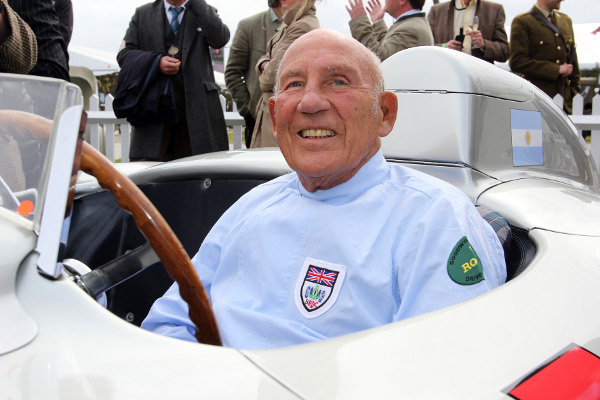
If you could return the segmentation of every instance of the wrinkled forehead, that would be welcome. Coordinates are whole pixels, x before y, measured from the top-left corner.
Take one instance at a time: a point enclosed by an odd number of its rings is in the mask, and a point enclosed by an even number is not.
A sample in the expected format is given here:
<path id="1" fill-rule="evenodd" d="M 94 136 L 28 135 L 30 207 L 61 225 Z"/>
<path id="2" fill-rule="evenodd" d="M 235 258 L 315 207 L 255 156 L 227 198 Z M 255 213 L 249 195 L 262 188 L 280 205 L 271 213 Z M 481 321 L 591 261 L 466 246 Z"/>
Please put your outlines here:
<path id="1" fill-rule="evenodd" d="M 306 75 L 310 72 L 322 75 L 345 75 L 369 81 L 375 67 L 367 50 L 359 43 L 340 38 L 334 36 L 319 40 L 302 40 L 303 36 L 293 44 L 284 55 L 279 68 L 278 80 L 296 76 Z"/>

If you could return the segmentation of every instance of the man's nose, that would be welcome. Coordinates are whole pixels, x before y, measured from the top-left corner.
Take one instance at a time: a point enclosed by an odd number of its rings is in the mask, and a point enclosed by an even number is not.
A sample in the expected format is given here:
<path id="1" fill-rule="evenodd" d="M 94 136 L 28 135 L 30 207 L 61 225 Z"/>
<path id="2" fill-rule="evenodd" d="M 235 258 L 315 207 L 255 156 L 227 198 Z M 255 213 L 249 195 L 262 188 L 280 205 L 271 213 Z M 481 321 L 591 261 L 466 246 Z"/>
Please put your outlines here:
<path id="1" fill-rule="evenodd" d="M 321 89 L 315 85 L 311 86 L 307 86 L 303 94 L 300 102 L 298 106 L 298 110 L 303 113 L 307 113 L 311 114 L 320 112 L 329 109 L 330 105 L 329 101 L 325 97 Z"/>

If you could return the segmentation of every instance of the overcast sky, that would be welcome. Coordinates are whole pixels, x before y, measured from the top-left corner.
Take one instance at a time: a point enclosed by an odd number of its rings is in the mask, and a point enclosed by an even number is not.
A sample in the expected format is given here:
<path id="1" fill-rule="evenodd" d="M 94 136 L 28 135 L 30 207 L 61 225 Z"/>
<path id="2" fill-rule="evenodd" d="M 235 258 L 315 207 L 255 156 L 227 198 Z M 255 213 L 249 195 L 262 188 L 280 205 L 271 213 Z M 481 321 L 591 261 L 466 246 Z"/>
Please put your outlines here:
<path id="1" fill-rule="evenodd" d="M 116 52 L 122 39 L 136 7 L 149 2 L 148 0 L 72 0 L 74 8 L 74 29 L 72 43 L 100 50 Z M 268 0 L 208 0 L 207 2 L 217 8 L 221 17 L 230 29 L 232 38 L 239 20 L 266 9 Z M 333 29 L 349 34 L 348 24 L 349 16 L 345 8 L 348 0 L 321 0 L 317 5 L 317 14 L 322 27 Z M 569 15 L 575 23 L 600 23 L 600 0 L 567 0 L 562 3 L 561 10 Z M 504 5 L 508 26 L 514 16 L 529 9 L 535 1 L 519 0 L 504 0 L 499 2 Z M 426 0 L 424 11 L 428 11 L 434 0 Z"/>

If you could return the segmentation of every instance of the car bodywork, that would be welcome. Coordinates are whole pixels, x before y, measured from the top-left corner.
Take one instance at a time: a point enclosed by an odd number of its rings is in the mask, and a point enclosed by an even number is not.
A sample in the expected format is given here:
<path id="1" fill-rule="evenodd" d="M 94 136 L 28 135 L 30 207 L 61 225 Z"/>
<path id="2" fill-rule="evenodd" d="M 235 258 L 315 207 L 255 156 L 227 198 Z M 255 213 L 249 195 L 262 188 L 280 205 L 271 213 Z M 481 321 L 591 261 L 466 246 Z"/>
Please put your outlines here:
<path id="1" fill-rule="evenodd" d="M 388 89 L 398 94 L 400 112 L 393 132 L 383 142 L 383 152 L 389 162 L 400 163 L 438 177 L 459 187 L 478 205 L 502 214 L 512 226 L 513 240 L 507 255 L 509 281 L 499 288 L 477 298 L 438 311 L 355 334 L 316 343 L 264 351 L 248 351 L 183 342 L 144 331 L 137 328 L 151 304 L 172 282 L 159 264 L 152 265 L 107 292 L 107 309 L 80 289 L 62 269 L 54 278 L 39 272 L 43 250 L 37 245 L 45 227 L 35 219 L 20 216 L 5 206 L 0 207 L 0 250 L 2 255 L 0 310 L 10 299 L 14 314 L 1 313 L 0 330 L 13 327 L 14 344 L 2 347 L 0 358 L 0 390 L 10 398 L 198 398 L 401 398 L 504 399 L 529 374 L 575 344 L 596 355 L 600 354 L 600 290 L 600 200 L 598 174 L 584 141 L 566 115 L 545 95 L 526 81 L 472 57 L 438 48 L 417 48 L 401 52 L 382 63 Z M 210 228 L 228 206 L 253 186 L 290 171 L 278 149 L 215 153 L 162 164 L 143 164 L 128 174 L 161 212 L 192 256 Z M 101 190 L 94 179 L 80 178 L 68 234 L 61 235 L 67 247 L 59 252 L 59 238 L 54 233 L 58 266 L 66 257 L 75 258 L 94 269 L 144 244 L 129 215 L 120 210 L 109 194 Z M 532 143 L 541 138 L 541 165 L 538 148 L 532 158 L 515 159 L 518 128 L 512 109 L 541 122 L 541 133 L 533 132 Z M 44 166 L 47 170 L 56 160 L 57 143 L 51 142 Z M 66 197 L 49 205 L 48 212 L 63 213 Z M 78 104 L 77 100 L 65 103 L 50 119 L 59 120 L 63 112 Z M 55 188 L 45 184 L 38 192 L 50 192 Z M 13 81 L 15 76 L 1 77 L 0 82 Z M 63 83 L 59 92 L 73 88 Z M 591 384 L 581 390 L 594 390 Z"/>

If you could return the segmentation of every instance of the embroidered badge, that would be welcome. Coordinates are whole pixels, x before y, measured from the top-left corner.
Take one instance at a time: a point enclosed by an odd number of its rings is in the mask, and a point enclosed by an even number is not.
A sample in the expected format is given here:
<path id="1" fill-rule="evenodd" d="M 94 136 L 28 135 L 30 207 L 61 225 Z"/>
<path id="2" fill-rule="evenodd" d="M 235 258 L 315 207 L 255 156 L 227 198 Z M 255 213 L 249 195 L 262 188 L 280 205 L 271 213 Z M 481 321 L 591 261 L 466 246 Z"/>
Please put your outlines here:
<path id="1" fill-rule="evenodd" d="M 454 247 L 449 257 L 447 266 L 448 274 L 453 281 L 461 285 L 473 285 L 482 281 L 485 279 L 481 262 L 476 252 L 475 252 L 466 236 L 463 236 Z"/>
<path id="2" fill-rule="evenodd" d="M 304 263 L 298 278 L 295 292 L 296 300 L 296 304 L 301 314 L 308 318 L 318 317 L 330 309 L 334 304 L 340 292 L 341 288 L 346 272 L 346 267 L 311 258 L 307 258 Z"/>

